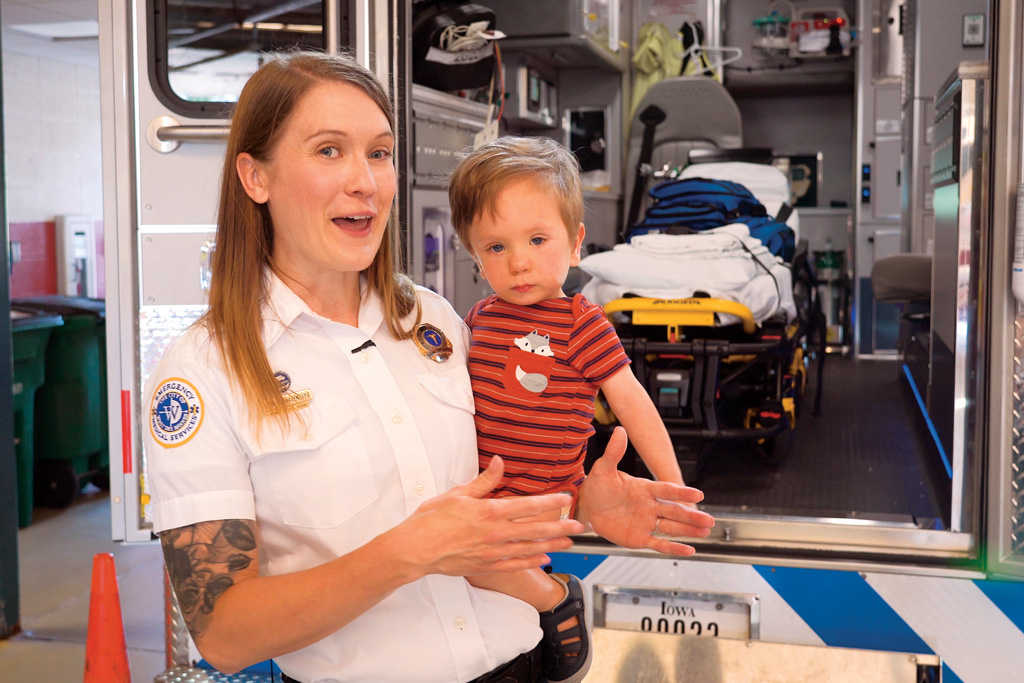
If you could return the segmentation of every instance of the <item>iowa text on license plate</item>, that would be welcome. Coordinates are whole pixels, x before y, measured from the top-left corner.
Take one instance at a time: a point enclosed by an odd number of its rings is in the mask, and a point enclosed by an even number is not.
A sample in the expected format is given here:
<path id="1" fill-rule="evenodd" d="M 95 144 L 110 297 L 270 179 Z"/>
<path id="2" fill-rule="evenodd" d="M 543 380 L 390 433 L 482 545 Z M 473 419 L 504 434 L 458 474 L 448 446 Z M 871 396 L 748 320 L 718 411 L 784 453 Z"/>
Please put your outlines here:
<path id="1" fill-rule="evenodd" d="M 759 600 L 757 595 L 714 593 L 666 589 L 597 585 L 594 590 L 594 626 L 616 629 L 742 639 L 759 638 Z"/>

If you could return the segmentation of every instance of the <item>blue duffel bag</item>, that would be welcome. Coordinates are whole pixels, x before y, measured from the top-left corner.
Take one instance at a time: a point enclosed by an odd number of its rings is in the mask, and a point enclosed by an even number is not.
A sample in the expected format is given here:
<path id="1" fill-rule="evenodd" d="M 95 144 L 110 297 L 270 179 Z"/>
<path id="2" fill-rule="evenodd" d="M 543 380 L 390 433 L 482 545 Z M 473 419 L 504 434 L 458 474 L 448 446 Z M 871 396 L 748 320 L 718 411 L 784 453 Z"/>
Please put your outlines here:
<path id="1" fill-rule="evenodd" d="M 687 178 L 664 181 L 648 191 L 653 201 L 647 210 L 643 219 L 632 228 L 630 236 L 654 232 L 679 233 L 704 230 L 734 223 L 746 223 L 752 236 L 758 239 L 774 254 L 787 261 L 791 260 L 795 249 L 795 235 L 785 222 L 769 215 L 764 207 L 745 186 L 731 181 L 702 178 Z"/>

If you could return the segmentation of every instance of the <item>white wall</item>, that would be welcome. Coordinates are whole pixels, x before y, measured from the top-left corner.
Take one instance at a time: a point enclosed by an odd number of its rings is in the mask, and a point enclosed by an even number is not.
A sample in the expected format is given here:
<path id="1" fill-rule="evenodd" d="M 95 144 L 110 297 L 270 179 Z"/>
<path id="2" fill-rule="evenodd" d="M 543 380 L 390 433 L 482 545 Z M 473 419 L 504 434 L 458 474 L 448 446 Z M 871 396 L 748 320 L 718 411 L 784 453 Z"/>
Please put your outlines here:
<path id="1" fill-rule="evenodd" d="M 20 54 L 3 52 L 3 113 L 7 190 L 7 218 L 10 223 L 49 221 L 57 214 L 82 213 L 99 220 L 103 218 L 99 73 L 97 67 Z"/>

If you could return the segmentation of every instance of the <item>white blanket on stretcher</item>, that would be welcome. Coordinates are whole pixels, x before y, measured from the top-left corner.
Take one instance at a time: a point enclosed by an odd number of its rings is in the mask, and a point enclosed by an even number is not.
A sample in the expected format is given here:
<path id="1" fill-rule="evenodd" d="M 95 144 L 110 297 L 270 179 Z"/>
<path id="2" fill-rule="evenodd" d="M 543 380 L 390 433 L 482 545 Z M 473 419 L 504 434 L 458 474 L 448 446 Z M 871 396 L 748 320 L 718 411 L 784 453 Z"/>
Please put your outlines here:
<path id="1" fill-rule="evenodd" d="M 769 252 L 758 239 L 751 237 L 745 224 L 731 224 L 699 233 L 682 235 L 654 234 L 633 236 L 629 244 L 616 245 L 612 250 L 586 256 L 578 266 L 593 278 L 581 289 L 585 297 L 594 303 L 603 305 L 628 293 L 642 297 L 676 299 L 689 298 L 702 292 L 711 297 L 735 301 L 747 306 L 758 324 L 782 310 L 790 322 L 797 316 L 793 297 L 791 270 L 783 261 Z M 735 316 L 721 315 L 721 324 L 732 324 L 739 321 Z"/>

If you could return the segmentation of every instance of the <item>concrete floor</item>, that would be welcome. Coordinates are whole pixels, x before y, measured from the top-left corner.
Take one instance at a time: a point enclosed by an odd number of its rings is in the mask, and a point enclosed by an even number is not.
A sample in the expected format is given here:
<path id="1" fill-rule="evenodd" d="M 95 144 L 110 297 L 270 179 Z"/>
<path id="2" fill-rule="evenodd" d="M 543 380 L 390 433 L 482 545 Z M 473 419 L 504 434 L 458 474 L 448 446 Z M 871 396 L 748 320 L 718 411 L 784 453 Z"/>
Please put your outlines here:
<path id="1" fill-rule="evenodd" d="M 118 587 L 133 682 L 140 683 L 150 681 L 167 669 L 165 650 L 163 567 L 161 549 L 156 542 L 126 545 L 111 541 L 109 494 L 90 488 L 71 506 L 63 510 L 35 509 L 33 523 L 18 532 L 21 597 L 20 621 L 22 632 L 0 643 L 0 679 L 7 681 L 62 683 L 77 683 L 83 680 L 91 587 L 93 555 L 110 551 L 114 556 L 118 579 Z"/>

